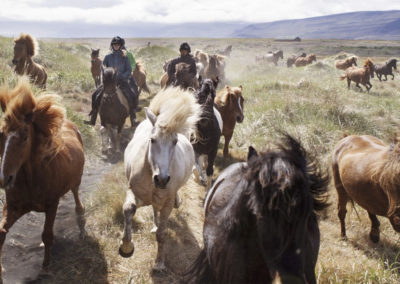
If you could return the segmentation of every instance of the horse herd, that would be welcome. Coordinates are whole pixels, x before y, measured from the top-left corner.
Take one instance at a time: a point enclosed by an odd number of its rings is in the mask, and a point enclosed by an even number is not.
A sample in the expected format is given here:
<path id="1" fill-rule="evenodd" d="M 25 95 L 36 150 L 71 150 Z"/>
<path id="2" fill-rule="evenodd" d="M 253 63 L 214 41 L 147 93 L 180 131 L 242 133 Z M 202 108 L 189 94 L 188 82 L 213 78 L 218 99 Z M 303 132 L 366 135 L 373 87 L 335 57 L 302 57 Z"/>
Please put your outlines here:
<path id="1" fill-rule="evenodd" d="M 167 249 L 165 245 L 168 218 L 173 208 L 178 208 L 182 201 L 177 192 L 198 168 L 200 178 L 207 187 L 204 204 L 205 216 L 203 231 L 204 247 L 191 267 L 180 276 L 185 283 L 271 283 L 278 275 L 283 283 L 316 283 L 315 268 L 319 252 L 320 238 L 317 214 L 328 206 L 327 199 L 329 178 L 328 171 L 320 166 L 317 160 L 303 148 L 298 140 L 285 133 L 275 148 L 260 152 L 249 146 L 246 162 L 234 163 L 222 171 L 217 179 L 211 184 L 213 158 L 220 137 L 227 125 L 224 155 L 228 154 L 227 140 L 232 136 L 234 123 L 244 121 L 242 87 L 226 87 L 217 93 L 218 77 L 204 78 L 195 90 L 172 86 L 160 90 L 145 109 L 146 118 L 138 126 L 124 153 L 124 162 L 128 188 L 122 210 L 125 217 L 124 232 L 119 248 L 120 255 L 127 258 L 135 252 L 132 237 L 132 218 L 139 207 L 152 205 L 154 214 L 154 229 L 158 246 L 154 270 L 166 270 Z M 21 80 L 13 90 L 4 87 L 0 91 L 0 105 L 4 114 L 0 121 L 0 184 L 5 190 L 6 196 L 0 228 L 0 249 L 10 228 L 22 215 L 33 210 L 45 213 L 46 218 L 42 237 L 45 248 L 43 267 L 48 266 L 53 238 L 53 225 L 60 197 L 71 189 L 75 198 L 77 215 L 84 215 L 84 208 L 78 195 L 85 160 L 82 140 L 77 126 L 66 118 L 64 108 L 57 104 L 51 95 L 34 96 L 28 83 Z M 333 150 L 332 161 L 333 180 L 338 194 L 338 212 L 342 237 L 346 238 L 345 221 L 347 201 L 354 201 L 367 210 L 371 221 L 370 240 L 379 242 L 379 222 L 376 215 L 388 217 L 394 229 L 400 232 L 400 158 L 400 139 L 395 138 L 389 146 L 373 136 L 352 136 L 342 138 Z M 199 158 L 208 154 L 207 179 L 200 177 L 204 164 Z M 103 85 L 109 78 L 109 70 L 104 69 Z"/>

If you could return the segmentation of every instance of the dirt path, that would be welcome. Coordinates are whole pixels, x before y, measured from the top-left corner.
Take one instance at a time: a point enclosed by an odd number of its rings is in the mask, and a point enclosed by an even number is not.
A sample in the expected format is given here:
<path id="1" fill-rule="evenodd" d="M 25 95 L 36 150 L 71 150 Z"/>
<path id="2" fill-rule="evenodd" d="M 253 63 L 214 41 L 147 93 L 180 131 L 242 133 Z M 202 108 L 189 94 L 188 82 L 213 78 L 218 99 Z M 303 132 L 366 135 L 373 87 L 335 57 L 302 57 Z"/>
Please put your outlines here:
<path id="1" fill-rule="evenodd" d="M 43 260 L 44 248 L 41 244 L 41 235 L 44 224 L 44 213 L 30 212 L 18 220 L 10 230 L 7 236 L 2 252 L 3 278 L 4 283 L 40 283 L 45 279 L 51 281 L 51 274 L 41 271 L 41 264 Z M 65 251 L 77 245 L 80 241 L 79 237 L 80 233 L 75 212 L 75 205 L 72 193 L 68 192 L 60 201 L 54 228 L 55 240 L 52 250 L 52 257 L 51 261 L 57 261 L 57 258 L 62 258 Z M 101 181 L 104 174 L 110 171 L 113 165 L 105 162 L 100 159 L 96 159 L 86 163 L 80 189 L 80 195 L 85 205 L 85 196 L 90 192 L 96 189 L 97 184 Z M 4 190 L 1 197 L 4 201 Z M 74 246 L 70 245 L 75 242 Z"/>

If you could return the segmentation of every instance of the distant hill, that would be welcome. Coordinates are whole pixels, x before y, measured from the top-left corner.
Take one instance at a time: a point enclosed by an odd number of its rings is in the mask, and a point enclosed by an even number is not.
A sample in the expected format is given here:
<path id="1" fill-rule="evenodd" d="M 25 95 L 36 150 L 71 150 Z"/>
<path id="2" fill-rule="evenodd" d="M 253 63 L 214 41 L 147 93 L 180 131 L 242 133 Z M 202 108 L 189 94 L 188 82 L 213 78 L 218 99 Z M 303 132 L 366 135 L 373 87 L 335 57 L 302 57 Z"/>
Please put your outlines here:
<path id="1" fill-rule="evenodd" d="M 232 33 L 231 37 L 260 38 L 293 38 L 297 37 L 309 39 L 372 39 L 395 40 L 400 40 L 400 11 L 378 11 L 356 12 L 340 14 L 294 20 L 286 20 L 248 25 L 248 26 L 239 29 Z"/>

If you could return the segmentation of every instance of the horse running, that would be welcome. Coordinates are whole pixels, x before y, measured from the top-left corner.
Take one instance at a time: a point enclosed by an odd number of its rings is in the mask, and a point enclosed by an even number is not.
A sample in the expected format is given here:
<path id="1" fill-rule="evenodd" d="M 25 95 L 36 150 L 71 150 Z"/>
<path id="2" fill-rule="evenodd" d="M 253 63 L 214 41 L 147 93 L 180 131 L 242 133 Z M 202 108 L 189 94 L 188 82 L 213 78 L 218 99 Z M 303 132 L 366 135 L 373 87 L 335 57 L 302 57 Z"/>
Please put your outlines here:
<path id="1" fill-rule="evenodd" d="M 95 87 L 98 88 L 102 82 L 101 76 L 102 74 L 102 61 L 99 57 L 99 53 L 100 49 L 91 49 L 91 70 L 92 76 L 95 82 Z"/>
<path id="2" fill-rule="evenodd" d="M 272 52 L 265 55 L 261 57 L 263 58 L 258 58 L 258 60 L 264 60 L 271 63 L 274 63 L 275 66 L 277 66 L 279 58 L 283 59 L 283 51 L 281 50 L 277 50 L 279 51 Z"/>
<path id="3" fill-rule="evenodd" d="M 360 136 L 352 135 L 344 138 L 338 142 L 333 152 L 332 163 L 333 177 L 338 196 L 338 215 L 341 226 L 341 237 L 346 238 L 345 218 L 347 210 L 346 205 L 348 201 L 354 201 L 367 211 L 371 222 L 371 228 L 369 236 L 372 242 L 379 242 L 380 237 L 379 222 L 376 215 L 388 217 L 395 231 L 400 232 L 400 143 L 397 137 L 392 144 L 387 145 L 382 141 L 372 136 L 366 135 Z"/>
<path id="4" fill-rule="evenodd" d="M 392 76 L 392 80 L 394 80 L 394 76 L 392 72 L 392 68 L 395 68 L 393 69 L 397 70 L 397 59 L 392 59 L 382 65 L 377 64 L 374 67 L 375 72 L 379 80 L 381 81 L 381 78 L 383 74 L 385 77 L 384 81 L 387 81 L 387 75 L 391 75 Z"/>
<path id="5" fill-rule="evenodd" d="M 295 61 L 298 59 L 296 58 L 305 57 L 307 56 L 306 53 L 303 52 L 301 55 L 297 56 L 298 55 L 293 55 L 287 58 L 287 66 L 288 68 L 292 67 L 295 63 Z"/>
<path id="6" fill-rule="evenodd" d="M 296 67 L 300 67 L 305 66 L 312 63 L 314 61 L 316 61 L 316 55 L 313 53 L 305 57 L 300 57 L 296 59 L 295 64 Z"/>
<path id="7" fill-rule="evenodd" d="M 200 119 L 197 124 L 197 131 L 198 137 L 194 142 L 193 147 L 195 154 L 195 180 L 206 186 L 208 190 L 210 186 L 214 170 L 213 169 L 214 162 L 217 154 L 218 146 L 223 126 L 221 115 L 219 113 L 214 107 L 214 100 L 216 96 L 216 89 L 218 84 L 218 80 L 212 81 L 211 79 L 207 79 L 202 82 L 200 89 L 194 94 L 198 102 L 202 107 L 202 111 Z M 203 171 L 204 157 L 207 156 L 207 164 L 206 171 L 207 179 L 204 178 Z"/>
<path id="8" fill-rule="evenodd" d="M 350 67 L 345 70 L 345 75 L 340 76 L 340 80 L 342 80 L 347 79 L 348 87 L 349 89 L 351 81 L 354 81 L 359 89 L 362 90 L 361 86 L 359 86 L 360 83 L 365 86 L 368 92 L 369 92 L 370 88 L 372 88 L 372 84 L 370 82 L 370 77 L 374 79 L 374 65 L 370 59 L 368 58 L 364 63 L 363 67 L 362 68 L 354 67 Z"/>
<path id="9" fill-rule="evenodd" d="M 316 283 L 315 268 L 319 251 L 320 235 L 317 219 L 315 212 L 327 207 L 326 199 L 328 178 L 295 139 L 287 136 L 277 150 L 259 154 L 251 147 L 249 148 L 248 161 L 231 165 L 222 172 L 207 195 L 204 207 L 205 211 L 205 218 L 203 230 L 204 248 L 185 276 L 185 283 L 272 283 L 279 273 L 282 283 Z"/>
<path id="10" fill-rule="evenodd" d="M 221 115 L 223 122 L 223 127 L 222 134 L 225 138 L 224 150 L 223 151 L 224 157 L 227 157 L 229 153 L 229 143 L 232 137 L 236 122 L 242 123 L 244 119 L 243 108 L 244 103 L 244 99 L 242 95 L 242 87 L 241 85 L 238 87 L 233 87 L 227 86 L 223 89 L 217 93 L 215 101 L 216 106 Z"/>
<path id="11" fill-rule="evenodd" d="M 4 114 L 4 119 L 1 123 L 0 140 L 1 165 L 0 172 L 0 186 L 5 188 L 6 198 L 3 208 L 3 215 L 0 226 L 0 250 L 4 243 L 6 235 L 14 223 L 22 216 L 31 211 L 45 212 L 45 221 L 42 239 L 45 247 L 44 254 L 43 267 L 48 267 L 50 260 L 50 251 L 53 241 L 53 226 L 60 197 L 71 190 L 74 196 L 76 205 L 75 209 L 77 214 L 82 215 L 84 212 L 84 208 L 79 198 L 78 193 L 84 166 L 84 154 L 81 136 L 77 126 L 65 118 L 65 110 L 54 103 L 54 97 L 47 95 L 34 97 L 27 82 L 20 82 L 14 90 L 10 91 L 3 88 L 0 92 L 0 104 Z"/>
<path id="12" fill-rule="evenodd" d="M 138 61 L 136 61 L 136 65 L 135 69 L 132 74 L 132 75 L 136 82 L 138 87 L 138 95 L 136 96 L 139 96 L 142 90 L 147 93 L 150 94 L 151 92 L 147 84 L 146 79 L 146 72 L 143 65 Z"/>
<path id="13" fill-rule="evenodd" d="M 162 270 L 166 269 L 164 261 L 167 256 L 164 245 L 167 234 L 167 222 L 173 207 L 179 207 L 180 201 L 177 192 L 187 181 L 191 175 L 194 162 L 194 151 L 189 139 L 192 133 L 196 132 L 196 124 L 200 117 L 201 111 L 200 107 L 192 93 L 181 89 L 171 87 L 161 91 L 154 97 L 146 111 L 146 119 L 139 124 L 132 139 L 126 148 L 124 156 L 125 170 L 128 181 L 128 188 L 126 198 L 123 208 L 125 219 L 125 228 L 119 251 L 122 256 L 127 257 L 132 256 L 134 249 L 131 230 L 132 224 L 132 218 L 138 207 L 152 205 L 154 213 L 154 220 L 155 226 L 152 231 L 156 232 L 158 249 L 154 270 Z"/>
<path id="14" fill-rule="evenodd" d="M 14 40 L 14 56 L 11 63 L 15 64 L 15 72 L 19 75 L 29 75 L 30 81 L 42 89 L 46 89 L 47 74 L 43 66 L 34 62 L 32 57 L 36 55 L 38 50 L 38 45 L 35 39 L 31 35 L 22 33 L 18 38 Z"/>
<path id="15" fill-rule="evenodd" d="M 342 70 L 346 70 L 348 68 L 353 66 L 354 63 L 354 66 L 357 66 L 357 58 L 354 56 L 351 57 L 344 60 L 339 60 L 335 62 L 335 67 L 338 69 Z"/>
<path id="16" fill-rule="evenodd" d="M 121 132 L 126 119 L 129 113 L 129 105 L 121 90 L 117 87 L 116 70 L 111 67 L 105 68 L 102 76 L 104 89 L 103 95 L 100 102 L 99 109 L 100 118 L 102 127 L 100 131 L 102 138 L 102 153 L 105 154 L 110 150 L 116 150 L 116 152 L 121 152 L 121 147 L 120 143 L 121 139 Z"/>
<path id="17" fill-rule="evenodd" d="M 224 56 L 216 55 L 209 55 L 209 62 L 205 69 L 204 74 L 205 72 L 205 78 L 214 79 L 218 78 L 220 82 L 224 82 L 225 80 L 225 58 Z"/>

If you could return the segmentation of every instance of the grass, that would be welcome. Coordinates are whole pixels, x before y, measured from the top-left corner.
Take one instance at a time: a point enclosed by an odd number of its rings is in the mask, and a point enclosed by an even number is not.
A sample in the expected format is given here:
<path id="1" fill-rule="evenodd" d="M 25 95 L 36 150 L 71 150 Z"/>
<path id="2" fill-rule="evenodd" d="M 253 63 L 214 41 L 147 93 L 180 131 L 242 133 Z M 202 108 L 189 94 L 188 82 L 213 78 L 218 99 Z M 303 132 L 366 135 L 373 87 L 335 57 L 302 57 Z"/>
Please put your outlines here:
<path id="1" fill-rule="evenodd" d="M 199 48 L 209 52 L 233 44 L 232 57 L 227 59 L 226 77 L 230 86 L 242 85 L 245 102 L 245 118 L 242 124 L 237 125 L 230 146 L 231 158 L 224 160 L 220 149 L 215 166 L 217 174 L 229 164 L 245 158 L 248 146 L 252 145 L 258 149 L 266 148 L 271 141 L 276 141 L 279 137 L 277 130 L 283 130 L 299 138 L 304 146 L 316 155 L 324 166 L 329 168 L 331 152 L 344 133 L 353 134 L 369 134 L 389 142 L 399 127 L 400 85 L 398 72 L 394 81 L 380 82 L 376 79 L 372 80 L 373 87 L 369 93 L 361 92 L 353 85 L 348 91 L 346 82 L 338 79 L 343 72 L 333 68 L 335 60 L 346 56 L 345 52 L 357 55 L 359 64 L 369 56 L 377 64 L 397 55 L 399 43 L 394 41 L 333 41 L 325 40 L 303 41 L 299 43 L 281 43 L 266 39 L 187 39 L 193 49 Z M 150 273 L 154 262 L 156 251 L 155 236 L 150 233 L 152 225 L 152 208 L 139 208 L 133 222 L 133 236 L 136 248 L 134 257 L 124 260 L 117 253 L 123 227 L 122 206 L 127 185 L 122 163 L 118 163 L 91 194 L 87 198 L 87 228 L 89 239 L 76 254 L 71 252 L 52 268 L 56 275 L 53 281 L 68 282 L 68 274 L 63 273 L 71 267 L 73 272 L 69 279 L 74 282 L 149 283 L 170 283 L 176 281 L 177 275 L 154 276 Z M 381 218 L 381 242 L 377 245 L 371 243 L 368 237 L 370 224 L 366 211 L 356 206 L 361 220 L 349 205 L 347 219 L 348 241 L 341 241 L 336 208 L 336 193 L 331 185 L 330 196 L 331 206 L 320 219 L 321 245 L 316 271 L 319 283 L 396 283 L 400 281 L 399 268 L 399 237 L 385 218 Z M 82 123 L 83 116 L 90 107 L 90 93 L 95 89 L 89 70 L 90 47 L 101 48 L 103 56 L 108 50 L 108 40 L 80 39 L 76 40 L 54 40 L 40 41 L 41 52 L 38 60 L 46 66 L 49 75 L 48 90 L 62 96 L 67 107 L 67 114 L 79 127 L 83 135 L 86 152 L 89 158 L 96 159 L 99 145 L 99 134 Z M 180 191 L 184 203 L 179 210 L 174 210 L 169 222 L 169 244 L 171 248 L 170 267 L 176 273 L 183 271 L 194 258 L 202 244 L 202 200 L 205 193 L 203 188 L 191 182 Z M 129 39 L 126 44 L 133 50 L 136 58 L 144 63 L 151 87 L 155 92 L 164 61 L 176 56 L 181 39 Z M 279 48 L 283 49 L 285 58 L 293 53 L 316 53 L 318 61 L 311 66 L 287 69 L 285 62 L 280 61 L 278 67 L 254 61 L 255 56 Z M 0 82 L 7 82 L 12 86 L 17 80 L 11 70 L 12 39 L 0 38 Z M 85 265 L 85 259 L 78 254 L 93 254 L 96 270 Z M 142 94 L 140 102 L 142 107 L 147 105 L 154 94 L 150 95 Z M 76 263 L 82 263 L 82 267 L 76 270 Z M 143 110 L 137 117 L 144 119 Z M 96 272 L 102 277 L 96 279 Z"/>

